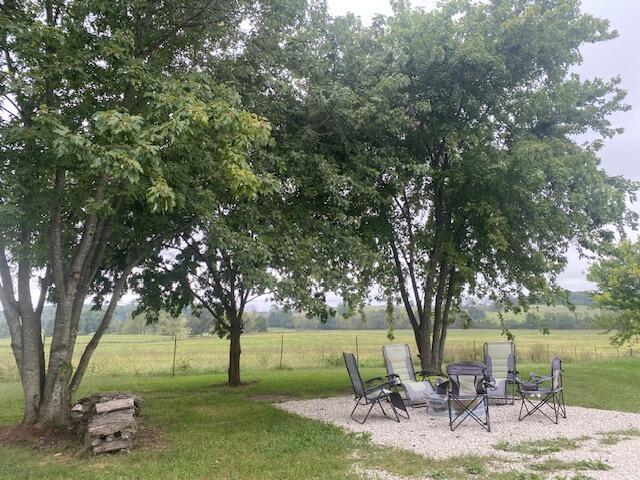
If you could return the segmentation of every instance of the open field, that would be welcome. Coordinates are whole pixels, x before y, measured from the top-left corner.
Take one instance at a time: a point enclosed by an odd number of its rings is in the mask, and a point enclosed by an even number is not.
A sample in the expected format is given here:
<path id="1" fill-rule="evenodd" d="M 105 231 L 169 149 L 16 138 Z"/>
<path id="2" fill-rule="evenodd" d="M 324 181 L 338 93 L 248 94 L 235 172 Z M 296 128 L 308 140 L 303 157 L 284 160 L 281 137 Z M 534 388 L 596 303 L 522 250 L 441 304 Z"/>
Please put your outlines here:
<path id="1" fill-rule="evenodd" d="M 289 414 L 270 404 L 281 398 L 315 398 L 349 394 L 350 385 L 344 368 L 318 368 L 313 369 L 253 371 L 244 376 L 252 384 L 236 389 L 221 386 L 225 379 L 223 374 L 145 377 L 125 376 L 120 378 L 96 377 L 87 379 L 78 395 L 100 391 L 131 391 L 142 395 L 145 401 L 143 412 L 145 424 L 156 432 L 155 444 L 128 454 L 91 458 L 61 446 L 3 445 L 0 449 L 0 478 L 16 480 L 85 480 L 103 478 L 127 480 L 262 479 L 360 479 L 373 478 L 372 472 L 391 472 L 396 478 L 539 480 L 546 478 L 580 478 L 577 471 L 565 476 L 553 471 L 542 473 L 532 469 L 529 473 L 510 471 L 497 475 L 490 471 L 491 462 L 504 462 L 500 449 L 489 459 L 472 456 L 443 460 L 424 457 L 410 452 L 377 446 L 366 437 L 347 433 L 337 427 Z M 571 405 L 635 412 L 640 412 L 640 397 L 636 394 L 640 383 L 640 357 L 570 363 L 566 365 L 567 402 Z M 20 421 L 22 399 L 19 383 L 0 384 L 0 426 Z M 362 376 L 369 377 L 382 373 L 381 368 L 362 368 Z M 546 365 L 522 364 L 521 371 L 547 369 Z M 389 428 L 403 428 L 393 422 Z M 502 465 L 508 470 L 512 464 L 508 462 Z"/>
<path id="2" fill-rule="evenodd" d="M 245 370 L 282 368 L 289 369 L 331 367 L 342 366 L 341 351 L 357 351 L 361 365 L 373 367 L 382 366 L 381 346 L 389 342 L 383 330 L 357 331 L 317 330 L 313 331 L 285 331 L 242 335 L 242 366 Z M 99 346 L 88 369 L 87 376 L 141 376 L 171 373 L 173 360 L 173 338 L 159 335 L 106 335 Z M 520 362 L 546 362 L 557 354 L 566 362 L 640 355 L 640 348 L 635 352 L 627 348 L 619 350 L 609 345 L 607 333 L 590 330 L 553 330 L 549 336 L 534 330 L 514 330 L 518 355 Z M 176 374 L 224 372 L 227 368 L 228 342 L 215 337 L 188 337 L 177 341 Z M 450 330 L 447 342 L 446 361 L 466 359 L 481 359 L 482 345 L 486 340 L 503 340 L 498 329 L 486 330 Z M 0 339 L 0 380 L 17 381 L 17 374 L 8 339 Z M 395 331 L 395 342 L 408 343 L 415 355 L 413 332 L 406 330 Z M 90 337 L 79 336 L 75 354 L 80 354 Z"/>
<path id="3" fill-rule="evenodd" d="M 110 478 L 131 480 L 164 479 L 367 479 L 381 473 L 397 480 L 412 478 L 534 480 L 559 477 L 561 467 L 578 469 L 582 464 L 560 465 L 557 471 L 541 473 L 532 467 L 529 472 L 515 471 L 499 449 L 491 457 L 465 456 L 441 460 L 374 444 L 369 437 L 347 432 L 337 427 L 284 412 L 271 404 L 276 401 L 349 395 L 350 385 L 339 354 L 344 350 L 356 350 L 356 336 L 363 378 L 383 374 L 380 347 L 388 341 L 383 331 L 286 331 L 246 335 L 243 341 L 244 380 L 250 384 L 235 390 L 224 386 L 228 342 L 212 337 L 185 338 L 177 342 L 177 377 L 170 377 L 174 342 L 168 337 L 109 335 L 99 347 L 78 396 L 101 391 L 131 391 L 144 397 L 145 428 L 152 432 L 152 446 L 139 448 L 130 454 L 90 458 L 64 443 L 35 447 L 29 444 L 0 445 L 0 478 L 20 480 L 43 479 L 49 480 Z M 569 405 L 640 413 L 640 358 L 617 358 L 617 352 L 608 345 L 607 335 L 592 331 L 554 331 L 549 337 L 534 331 L 517 330 L 520 372 L 548 370 L 547 355 L 561 354 L 565 359 L 566 398 Z M 22 392 L 14 376 L 8 341 L 3 340 L 0 349 L 4 379 L 0 379 L 0 427 L 21 421 Z M 496 330 L 453 330 L 450 335 L 448 358 L 472 358 L 480 355 L 482 342 L 501 338 Z M 399 331 L 395 341 L 413 343 L 411 331 Z M 577 469 L 568 478 L 583 478 Z M 281 341 L 283 370 L 279 368 Z M 598 351 L 598 360 L 587 360 Z M 89 339 L 81 337 L 81 346 Z M 580 361 L 572 361 L 576 352 Z"/>

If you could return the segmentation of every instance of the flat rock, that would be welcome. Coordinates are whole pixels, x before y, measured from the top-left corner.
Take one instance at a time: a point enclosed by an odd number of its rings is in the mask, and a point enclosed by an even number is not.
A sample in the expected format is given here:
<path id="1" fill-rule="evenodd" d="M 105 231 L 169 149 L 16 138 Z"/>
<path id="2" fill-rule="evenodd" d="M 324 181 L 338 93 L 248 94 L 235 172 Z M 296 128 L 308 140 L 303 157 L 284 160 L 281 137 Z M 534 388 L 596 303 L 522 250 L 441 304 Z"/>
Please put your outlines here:
<path id="1" fill-rule="evenodd" d="M 103 413 L 120 410 L 132 408 L 136 405 L 133 397 L 129 397 L 127 398 L 115 399 L 102 402 L 95 404 L 96 413 L 100 414 Z"/>

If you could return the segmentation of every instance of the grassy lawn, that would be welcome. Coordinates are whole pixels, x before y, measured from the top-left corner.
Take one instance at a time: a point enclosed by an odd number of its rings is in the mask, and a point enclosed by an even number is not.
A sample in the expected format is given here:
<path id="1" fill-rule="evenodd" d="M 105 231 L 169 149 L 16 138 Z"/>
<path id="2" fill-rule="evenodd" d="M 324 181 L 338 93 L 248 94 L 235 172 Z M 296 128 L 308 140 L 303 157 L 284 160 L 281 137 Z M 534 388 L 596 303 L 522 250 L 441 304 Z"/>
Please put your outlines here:
<path id="1" fill-rule="evenodd" d="M 140 449 L 130 454 L 90 458 L 59 447 L 36 449 L 29 446 L 5 446 L 0 449 L 0 479 L 94 479 L 100 477 L 115 479 L 303 479 L 365 478 L 370 470 L 383 470 L 402 475 L 429 475 L 435 478 L 490 478 L 486 465 L 493 459 L 464 458 L 451 461 L 431 461 L 417 455 L 374 446 L 366 438 L 345 433 L 338 428 L 285 413 L 270 405 L 271 396 L 280 395 L 305 398 L 343 394 L 349 391 L 348 379 L 343 368 L 248 372 L 244 380 L 256 382 L 236 390 L 221 386 L 225 378 L 222 374 L 169 377 L 152 377 L 88 378 L 80 394 L 98 391 L 131 391 L 141 394 L 145 401 L 143 412 L 146 424 L 157 433 L 156 447 Z M 566 364 L 567 402 L 574 405 L 640 412 L 640 397 L 636 394 L 640 380 L 640 359 L 627 358 L 618 360 Z M 0 383 L 0 426 L 19 422 L 21 411 L 21 393 L 18 383 Z M 533 471 L 529 477 L 505 474 L 495 479 L 542 478 Z M 545 370 L 546 366 L 521 364 L 520 371 Z M 363 376 L 370 377 L 382 372 L 380 368 L 363 368 Z"/>

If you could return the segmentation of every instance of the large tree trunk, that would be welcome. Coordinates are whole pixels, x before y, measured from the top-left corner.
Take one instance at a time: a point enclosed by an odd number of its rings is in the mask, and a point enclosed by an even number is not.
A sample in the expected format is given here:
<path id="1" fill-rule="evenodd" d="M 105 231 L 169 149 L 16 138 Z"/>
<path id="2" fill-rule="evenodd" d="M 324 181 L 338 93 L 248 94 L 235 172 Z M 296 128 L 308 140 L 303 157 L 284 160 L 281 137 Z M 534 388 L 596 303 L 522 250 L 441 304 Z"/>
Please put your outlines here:
<path id="1" fill-rule="evenodd" d="M 445 347 L 449 324 L 450 314 L 454 301 L 454 297 L 456 293 L 456 272 L 455 267 L 449 267 L 449 275 L 444 310 L 442 314 L 441 327 L 441 331 L 439 339 L 438 352 L 435 358 L 435 365 L 433 366 L 441 370 L 445 352 Z"/>
<path id="2" fill-rule="evenodd" d="M 430 362 L 431 354 L 430 349 L 431 351 L 430 339 L 421 328 L 414 328 L 414 335 L 416 343 L 418 350 L 418 354 L 420 359 L 421 369 L 427 371 L 431 371 L 431 366 Z"/>
<path id="3" fill-rule="evenodd" d="M 49 358 L 43 397 L 38 417 L 38 423 L 43 424 L 62 426 L 67 425 L 70 421 L 69 413 L 70 395 L 68 387 L 73 369 L 71 361 L 73 352 L 71 345 L 71 299 L 64 297 L 58 301 L 54 322 L 54 329 L 50 347 Z"/>
<path id="4" fill-rule="evenodd" d="M 40 426 L 49 425 L 60 427 L 66 426 L 70 424 L 70 411 L 71 395 L 69 385 L 72 369 L 70 363 L 58 369 L 57 374 L 53 377 L 47 377 L 47 383 L 50 387 L 43 399 L 43 402 L 39 411 L 37 422 Z"/>
<path id="5" fill-rule="evenodd" d="M 44 379 L 42 370 L 43 366 L 41 354 L 42 350 L 42 341 L 40 337 L 36 335 L 36 330 L 31 326 L 23 329 L 21 355 L 22 353 L 22 369 L 21 378 L 24 396 L 24 413 L 23 422 L 31 424 L 37 421 L 39 414 L 40 405 L 42 398 L 42 387 L 44 383 Z M 22 317 L 23 325 L 26 324 L 25 318 Z"/>
<path id="6" fill-rule="evenodd" d="M 45 372 L 44 347 L 41 336 L 41 318 L 47 292 L 49 288 L 49 269 L 42 280 L 40 297 L 34 310 L 30 291 L 31 267 L 25 263 L 18 262 L 18 288 L 14 290 L 14 284 L 5 249 L 0 240 L 0 299 L 12 338 L 12 349 L 21 379 L 24 396 L 24 423 L 31 424 L 61 426 L 68 425 L 71 399 L 80 382 L 96 346 L 108 327 L 118 301 L 126 287 L 126 279 L 143 257 L 142 252 L 127 265 L 115 281 L 108 307 L 96 333 L 85 349 L 75 373 L 73 368 L 72 361 L 81 310 L 88 293 L 90 284 L 95 275 L 104 250 L 95 245 L 90 260 L 83 263 L 81 275 L 74 275 L 75 269 L 67 276 L 63 271 L 60 256 L 52 258 L 52 279 L 56 288 L 56 307 L 53 335 L 51 339 L 48 367 Z M 159 239 L 150 245 L 159 243 Z M 71 280 L 64 281 L 65 276 Z M 75 281 L 77 276 L 79 284 Z"/>
<path id="7" fill-rule="evenodd" d="M 37 420 L 42 394 L 41 386 L 43 382 L 43 378 L 41 375 L 39 350 L 36 342 L 42 343 L 40 339 L 34 341 L 33 332 L 23 330 L 21 354 L 22 358 L 22 366 L 21 379 L 24 397 L 24 413 L 23 420 L 25 423 L 32 424 Z"/>
<path id="8" fill-rule="evenodd" d="M 236 313 L 229 316 L 230 324 L 230 346 L 229 357 L 228 380 L 228 384 L 231 386 L 241 386 L 240 369 L 240 359 L 241 353 L 240 340 L 242 329 L 242 322 Z"/>
<path id="9" fill-rule="evenodd" d="M 25 283 L 26 286 L 19 286 L 21 300 L 19 302 L 20 317 L 22 328 L 21 362 L 22 366 L 21 377 L 25 402 L 24 423 L 34 423 L 37 419 L 44 386 L 44 354 L 41 334 L 40 319 L 33 310 L 31 304 L 30 294 L 27 295 L 27 301 L 23 301 L 25 288 L 28 288 L 28 278 L 25 282 L 19 281 L 19 284 Z"/>
<path id="10" fill-rule="evenodd" d="M 434 359 L 433 367 L 435 371 L 443 373 L 442 366 L 444 359 L 444 347 L 446 339 L 448 329 L 448 325 L 443 325 L 443 330 L 440 337 L 439 343 L 439 347 L 438 352 Z"/>
<path id="11" fill-rule="evenodd" d="M 8 259 L 8 253 L 1 238 L 0 240 L 0 302 L 11 336 L 11 346 L 21 380 L 24 398 L 24 411 L 23 422 L 30 424 L 35 423 L 38 417 L 39 409 L 43 394 L 44 380 L 44 350 L 41 335 L 41 314 L 48 283 L 45 275 L 42 285 L 42 291 L 35 311 L 32 304 L 30 279 L 33 272 L 28 257 L 17 258 L 17 289 L 14 288 L 14 281 Z M 21 231 L 20 241 L 26 245 L 30 239 L 30 232 L 24 226 Z"/>

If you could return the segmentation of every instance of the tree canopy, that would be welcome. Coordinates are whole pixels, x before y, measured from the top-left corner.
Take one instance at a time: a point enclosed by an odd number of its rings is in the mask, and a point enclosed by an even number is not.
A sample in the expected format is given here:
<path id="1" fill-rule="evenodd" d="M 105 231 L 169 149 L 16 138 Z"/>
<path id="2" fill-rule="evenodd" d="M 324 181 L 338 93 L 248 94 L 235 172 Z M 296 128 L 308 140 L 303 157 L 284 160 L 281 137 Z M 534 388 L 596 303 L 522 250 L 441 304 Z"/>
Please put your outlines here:
<path id="1" fill-rule="evenodd" d="M 497 0 L 479 3 L 450 1 L 431 11 L 413 9 L 405 2 L 394 2 L 394 15 L 376 18 L 368 28 L 352 17 L 330 20 L 317 56 L 323 66 L 307 81 L 308 100 L 313 106 L 317 149 L 330 153 L 335 170 L 344 175 L 344 197 L 359 236 L 377 256 L 372 278 L 382 287 L 382 295 L 403 302 L 414 330 L 423 368 L 440 371 L 447 329 L 463 292 L 502 299 L 517 298 L 520 305 L 558 295 L 557 275 L 565 268 L 568 246 L 596 251 L 613 240 L 615 231 L 636 221 L 625 205 L 636 185 L 622 178 L 608 176 L 600 166 L 597 152 L 602 140 L 619 132 L 609 122 L 610 113 L 627 108 L 618 79 L 580 79 L 570 68 L 581 61 L 579 46 L 615 37 L 607 22 L 582 13 L 576 0 L 558 0 L 550 2 Z M 589 131 L 599 140 L 579 145 L 575 137 Z"/>
<path id="2" fill-rule="evenodd" d="M 640 336 L 640 241 L 633 242 L 629 240 L 625 240 L 603 254 L 589 269 L 588 279 L 597 284 L 597 290 L 593 296 L 594 304 L 607 312 L 600 317 L 607 327 L 614 331 L 612 342 L 617 345 L 637 341 Z"/>
<path id="3" fill-rule="evenodd" d="M 52 1 L 6 2 L 0 13 L 0 92 L 4 113 L 0 120 L 1 151 L 0 174 L 0 298 L 12 335 L 12 349 L 24 384 L 26 422 L 66 422 L 70 396 L 79 385 L 91 355 L 107 327 L 132 271 L 167 238 L 185 229 L 214 206 L 219 195 L 253 195 L 257 184 L 246 157 L 269 137 L 269 123 L 244 109 L 234 88 L 220 84 L 196 66 L 216 48 L 233 50 L 242 19 L 255 6 L 238 2 L 213 7 L 209 1 L 159 2 Z M 100 325 L 75 369 L 71 364 L 81 310 L 91 294 L 98 305 L 108 303 Z M 42 308 L 47 299 L 57 305 L 47 371 L 40 332 Z M 40 299 L 31 300 L 31 285 L 40 282 Z"/>
<path id="4" fill-rule="evenodd" d="M 389 319 L 397 302 L 403 305 L 413 329 L 423 368 L 440 371 L 449 323 L 454 322 L 462 293 L 493 297 L 517 310 L 534 301 L 558 299 L 557 277 L 567 264 L 566 251 L 573 245 L 583 252 L 605 252 L 618 232 L 637 221 L 626 205 L 637 186 L 624 178 L 608 176 L 599 164 L 598 151 L 604 140 L 620 132 L 609 121 L 611 113 L 627 109 L 619 79 L 582 79 L 571 71 L 581 61 L 580 46 L 616 37 L 606 21 L 583 13 L 577 0 L 448 0 L 429 12 L 394 0 L 392 16 L 377 16 L 368 27 L 352 16 L 331 18 L 323 1 L 179 1 L 32 0 L 4 2 L 0 15 L 0 294 L 25 395 L 25 422 L 66 422 L 69 403 L 123 293 L 132 288 L 143 295 L 143 308 L 154 313 L 166 308 L 176 315 L 188 305 L 208 309 L 220 334 L 236 337 L 230 359 L 238 373 L 243 310 L 251 296 L 265 293 L 327 319 L 333 312 L 324 302 L 328 290 L 341 294 L 347 315 L 371 293 L 389 301 Z M 105 311 L 77 366 L 72 363 L 80 317 L 88 299 Z M 48 364 L 41 339 L 43 307 L 49 301 L 56 307 Z M 580 144 L 577 136 L 590 132 L 596 140 Z"/>
<path id="5" fill-rule="evenodd" d="M 240 336 L 245 328 L 244 314 L 248 303 L 254 298 L 267 294 L 276 301 L 325 320 L 335 313 L 325 302 L 325 292 L 336 291 L 354 302 L 362 296 L 355 272 L 359 243 L 340 223 L 340 210 L 332 204 L 341 201 L 341 193 L 335 186 L 336 173 L 326 167 L 331 161 L 324 157 L 301 136 L 309 126 L 307 98 L 298 90 L 308 70 L 314 68 L 316 59 L 304 50 L 304 44 L 312 44 L 317 37 L 319 20 L 326 18 L 326 7 L 322 4 L 293 3 L 273 4 L 262 15 L 259 23 L 244 39 L 244 49 L 235 57 L 207 66 L 212 75 L 222 76 L 240 92 L 245 103 L 261 116 L 269 119 L 271 127 L 271 142 L 248 159 L 257 181 L 256 195 L 249 197 L 220 197 L 218 205 L 211 215 L 194 224 L 193 228 L 164 244 L 165 250 L 155 258 L 149 258 L 137 287 L 142 299 L 141 309 L 156 312 L 166 307 L 176 313 L 189 306 L 207 311 L 213 319 L 213 329 L 219 336 L 230 338 L 229 385 L 240 385 Z"/>

